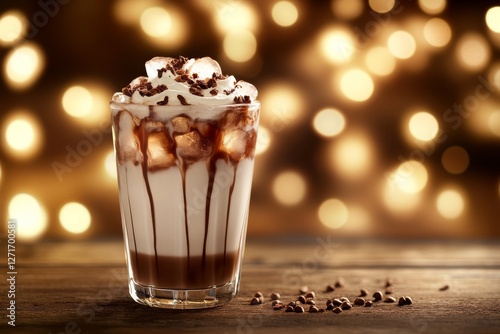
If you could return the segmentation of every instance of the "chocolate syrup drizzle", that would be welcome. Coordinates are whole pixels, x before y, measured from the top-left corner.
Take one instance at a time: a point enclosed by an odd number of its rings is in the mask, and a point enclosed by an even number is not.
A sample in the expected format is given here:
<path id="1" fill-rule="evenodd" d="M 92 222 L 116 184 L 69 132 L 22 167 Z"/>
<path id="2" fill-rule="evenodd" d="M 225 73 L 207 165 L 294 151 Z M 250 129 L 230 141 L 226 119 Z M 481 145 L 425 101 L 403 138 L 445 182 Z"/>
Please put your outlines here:
<path id="1" fill-rule="evenodd" d="M 206 251 L 209 227 L 211 202 L 217 168 L 216 163 L 221 159 L 233 165 L 234 173 L 230 187 L 226 217 L 224 237 L 224 249 L 222 265 L 226 266 L 228 232 L 229 226 L 229 218 L 238 165 L 240 160 L 246 158 L 253 158 L 256 140 L 256 133 L 254 129 L 247 131 L 248 135 L 245 154 L 238 159 L 234 159 L 229 153 L 222 149 L 223 129 L 248 121 L 250 117 L 248 106 L 228 110 L 222 118 L 216 121 L 208 120 L 192 120 L 186 115 L 178 115 L 189 119 L 190 126 L 189 130 L 181 133 L 173 131 L 171 136 L 167 126 L 149 131 L 146 124 L 156 118 L 153 110 L 150 107 L 150 116 L 141 120 L 134 130 L 134 134 L 138 140 L 143 161 L 134 161 L 135 166 L 140 163 L 150 205 L 153 229 L 155 266 L 154 275 L 158 280 L 160 271 L 157 248 L 157 238 L 155 208 L 150 184 L 147 171 L 153 172 L 159 169 L 177 166 L 181 173 L 182 179 L 185 226 L 187 250 L 187 272 L 192 273 L 190 266 L 190 254 L 186 182 L 186 176 L 189 166 L 202 159 L 179 156 L 177 152 L 176 136 L 194 131 L 198 132 L 203 140 L 207 140 L 212 146 L 212 154 L 207 160 L 207 167 L 209 178 L 206 197 L 203 251 L 201 262 L 202 270 L 206 268 L 207 258 Z M 163 131 L 168 144 L 168 150 L 175 158 L 171 164 L 163 166 L 148 166 L 148 146 L 149 136 L 153 132 Z M 122 163 L 128 158 L 120 154 L 120 144 L 116 135 L 116 145 L 118 162 Z M 135 246 L 135 267 L 139 268 L 139 261 L 134 231 L 132 232 Z M 119 120 L 123 111 L 115 115 L 114 126 L 119 129 Z M 233 112 L 232 119 L 228 116 L 230 112 Z M 132 227 L 134 229 L 131 211 Z"/>

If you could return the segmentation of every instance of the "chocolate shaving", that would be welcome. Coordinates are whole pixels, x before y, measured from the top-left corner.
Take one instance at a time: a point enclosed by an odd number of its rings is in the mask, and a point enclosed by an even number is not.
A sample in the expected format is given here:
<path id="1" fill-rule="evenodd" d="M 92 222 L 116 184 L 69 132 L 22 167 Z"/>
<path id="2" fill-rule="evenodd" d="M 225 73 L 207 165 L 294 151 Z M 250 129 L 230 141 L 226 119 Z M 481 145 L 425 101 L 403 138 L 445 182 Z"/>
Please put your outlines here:
<path id="1" fill-rule="evenodd" d="M 199 77 L 198 74 L 199 73 L 193 73 L 192 76 L 195 80 L 196 79 Z"/>
<path id="2" fill-rule="evenodd" d="M 235 88 L 231 90 L 224 90 L 224 92 L 227 96 L 228 95 L 232 94 L 235 90 Z"/>
<path id="3" fill-rule="evenodd" d="M 167 96 L 165 96 L 163 100 L 164 101 L 161 101 L 157 102 L 157 105 L 167 105 L 169 101 L 169 97 Z"/>
<path id="4" fill-rule="evenodd" d="M 234 98 L 234 102 L 238 104 L 240 104 L 247 103 L 247 104 L 251 103 L 251 100 L 249 96 L 247 95 L 243 96 L 238 96 Z"/>
<path id="5" fill-rule="evenodd" d="M 168 71 L 167 70 L 166 68 L 162 68 L 157 70 L 158 72 L 158 78 L 162 78 L 163 73 Z"/>
<path id="6" fill-rule="evenodd" d="M 190 105 L 182 95 L 177 95 L 178 100 L 179 100 L 182 105 Z"/>
<path id="7" fill-rule="evenodd" d="M 214 96 L 218 94 L 218 90 L 216 89 L 212 89 L 211 91 L 210 89 L 210 94 Z"/>
<path id="8" fill-rule="evenodd" d="M 189 89 L 189 91 L 191 94 L 203 97 L 203 96 L 202 92 L 197 88 L 192 86 Z"/>
<path id="9" fill-rule="evenodd" d="M 123 88 L 122 91 L 123 94 L 130 97 L 132 96 L 132 92 L 131 87 L 129 84 L 128 86 Z"/>

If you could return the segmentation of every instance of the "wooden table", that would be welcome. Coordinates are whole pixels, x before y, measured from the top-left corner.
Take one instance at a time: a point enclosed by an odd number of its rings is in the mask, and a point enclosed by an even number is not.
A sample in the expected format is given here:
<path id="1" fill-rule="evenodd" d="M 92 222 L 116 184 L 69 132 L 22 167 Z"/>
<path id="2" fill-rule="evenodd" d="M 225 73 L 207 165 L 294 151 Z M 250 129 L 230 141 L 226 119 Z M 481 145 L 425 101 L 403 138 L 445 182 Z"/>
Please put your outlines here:
<path id="1" fill-rule="evenodd" d="M 155 309 L 136 304 L 128 295 L 122 244 L 119 240 L 87 242 L 46 242 L 30 246 L 18 244 L 16 286 L 16 328 L 7 325 L 7 286 L 3 278 L 1 286 L 1 333 L 168 333 L 173 332 L 262 333 L 293 333 L 301 331 L 313 333 L 331 333 L 338 331 L 349 333 L 500 333 L 500 242 L 482 242 L 336 241 L 328 237 L 307 240 L 273 239 L 249 240 L 247 244 L 239 296 L 228 305 L 219 308 L 196 311 L 169 310 Z M 355 307 L 338 315 L 331 312 L 298 314 L 272 310 L 269 297 L 272 292 L 280 292 L 282 301 L 296 300 L 300 286 L 306 285 L 317 293 L 316 302 L 322 306 L 328 298 L 345 296 L 353 300 L 362 287 L 372 292 L 384 289 L 387 277 L 393 281 L 393 296 L 410 295 L 414 301 L 412 305 L 399 307 L 395 304 L 377 303 L 372 307 Z M 345 286 L 329 293 L 324 292 L 326 285 L 335 282 L 339 276 L 345 280 Z M 256 291 L 261 291 L 267 299 L 260 305 L 250 305 L 249 301 Z M 4 275 L 7 271 L 4 260 L 1 268 Z M 450 288 L 445 291 L 438 290 L 446 284 Z"/>

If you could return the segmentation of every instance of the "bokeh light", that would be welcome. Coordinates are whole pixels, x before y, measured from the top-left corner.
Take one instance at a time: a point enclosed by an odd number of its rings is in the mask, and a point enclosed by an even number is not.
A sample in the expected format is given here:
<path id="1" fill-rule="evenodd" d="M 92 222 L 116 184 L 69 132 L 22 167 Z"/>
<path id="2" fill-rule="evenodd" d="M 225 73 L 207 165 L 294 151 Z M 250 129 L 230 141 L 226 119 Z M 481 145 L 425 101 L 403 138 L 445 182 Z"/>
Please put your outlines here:
<path id="1" fill-rule="evenodd" d="M 428 181 L 428 174 L 427 170 L 423 164 L 417 161 L 410 160 L 402 163 L 391 177 L 390 181 L 394 183 L 394 186 L 398 187 L 402 191 L 406 193 L 416 193 L 422 191 L 426 185 Z"/>
<path id="2" fill-rule="evenodd" d="M 395 0 L 369 0 L 368 2 L 371 9 L 376 12 L 381 13 L 386 13 L 390 11 L 394 8 L 395 2 Z"/>
<path id="3" fill-rule="evenodd" d="M 272 17 L 276 24 L 280 25 L 278 26 L 288 27 L 296 23 L 299 13 L 297 7 L 293 3 L 286 1 L 280 1 L 275 4 L 272 9 Z"/>
<path id="4" fill-rule="evenodd" d="M 26 193 L 21 193 L 14 196 L 10 201 L 8 207 L 8 219 L 17 219 L 17 237 L 21 240 L 33 240 L 39 238 L 45 231 L 47 227 L 47 216 L 45 210 L 35 197 Z"/>
<path id="5" fill-rule="evenodd" d="M 416 42 L 414 37 L 409 33 L 405 31 L 399 30 L 392 33 L 389 37 L 387 43 L 388 48 L 392 55 L 397 58 L 402 59 L 406 59 L 410 58 L 415 54 L 416 50 Z"/>
<path id="6" fill-rule="evenodd" d="M 234 31 L 246 31 L 255 32 L 259 25 L 258 16 L 254 8 L 250 2 L 238 1 L 219 1 L 216 6 L 217 6 L 215 13 L 215 22 L 218 29 L 223 35 Z"/>
<path id="7" fill-rule="evenodd" d="M 261 90 L 260 97 L 262 108 L 261 109 L 267 111 L 261 115 L 263 121 L 268 127 L 271 132 L 278 132 L 284 130 L 289 125 L 297 121 L 302 115 L 304 107 L 304 99 L 299 90 L 293 85 L 286 83 L 273 83 Z"/>
<path id="8" fill-rule="evenodd" d="M 447 219 L 455 219 L 459 217 L 463 213 L 465 205 L 465 201 L 461 193 L 455 190 L 449 189 L 439 192 L 439 194 L 436 200 L 436 206 L 438 211 L 441 216 Z"/>
<path id="9" fill-rule="evenodd" d="M 488 80 L 491 85 L 495 88 L 499 90 L 500 90 L 500 62 L 497 62 L 493 64 L 488 72 Z"/>
<path id="10" fill-rule="evenodd" d="M 133 24 L 134 28 L 139 25 L 147 40 L 159 48 L 176 48 L 180 46 L 185 42 L 188 31 L 188 23 L 183 13 L 172 6 L 168 6 L 161 4 L 156 5 L 150 5 L 145 7 L 137 6 L 138 13 L 137 24 Z"/>
<path id="11" fill-rule="evenodd" d="M 7 11 L 0 16 L 0 45 L 8 46 L 14 44 L 22 38 L 26 31 L 26 19 L 22 13 L 17 11 Z"/>
<path id="12" fill-rule="evenodd" d="M 439 14 L 444 11 L 445 7 L 446 9 L 447 1 L 445 0 L 418 0 L 418 3 L 422 11 L 423 11 L 428 14 L 433 15 Z"/>
<path id="13" fill-rule="evenodd" d="M 342 64 L 351 61 L 355 51 L 354 37 L 350 31 L 343 27 L 331 27 L 322 31 L 319 36 L 318 42 L 321 53 L 326 60 L 334 64 Z"/>
<path id="14" fill-rule="evenodd" d="M 347 19 L 347 20 L 356 18 L 362 14 L 364 8 L 364 4 L 363 0 L 332 0 L 331 5 L 332 12 L 337 16 L 342 19 Z"/>
<path id="15" fill-rule="evenodd" d="M 240 62 L 246 62 L 253 58 L 256 52 L 257 48 L 257 41 L 254 35 L 250 31 L 244 30 L 237 30 L 228 33 L 225 37 L 223 43 L 223 48 L 225 53 L 231 61 Z"/>
<path id="16" fill-rule="evenodd" d="M 435 47 L 443 47 L 447 45 L 450 41 L 452 36 L 452 32 L 451 28 L 447 22 L 440 18 L 432 18 L 424 25 L 424 36 L 426 41 L 431 45 Z"/>
<path id="17" fill-rule="evenodd" d="M 272 184 L 272 190 L 275 197 L 281 204 L 289 206 L 295 205 L 299 203 L 304 199 L 307 189 L 307 185 L 306 181 L 303 176 L 299 173 L 294 171 L 285 171 L 277 175 L 274 180 Z"/>
<path id="18" fill-rule="evenodd" d="M 488 125 L 490 130 L 493 135 L 500 137 L 500 110 L 496 110 L 491 112 L 488 118 Z"/>
<path id="19" fill-rule="evenodd" d="M 439 129 L 439 125 L 436 118 L 431 114 L 425 111 L 421 111 L 412 115 L 408 123 L 409 132 L 414 138 L 423 141 L 429 141 L 435 138 L 438 133 Z"/>
<path id="20" fill-rule="evenodd" d="M 25 43 L 20 46 L 13 49 L 6 55 L 4 62 L 4 74 L 9 87 L 16 90 L 23 90 L 33 85 L 41 75 L 45 65 L 45 58 L 41 49 L 35 43 Z"/>
<path id="21" fill-rule="evenodd" d="M 389 75 L 395 70 L 396 64 L 396 60 L 386 47 L 380 46 L 371 49 L 366 53 L 365 60 L 366 65 L 370 72 L 376 75 L 383 76 Z"/>
<path id="22" fill-rule="evenodd" d="M 92 95 L 89 90 L 84 87 L 78 86 L 72 86 L 65 91 L 62 98 L 62 105 L 66 113 L 74 117 L 80 118 L 86 116 L 91 113 L 94 103 Z"/>
<path id="23" fill-rule="evenodd" d="M 272 138 L 271 132 L 264 126 L 263 125 L 259 125 L 258 134 L 256 145 L 255 152 L 256 155 L 260 155 L 268 150 L 271 144 Z"/>
<path id="24" fill-rule="evenodd" d="M 148 35 L 152 37 L 166 37 L 170 33 L 172 26 L 172 20 L 170 15 L 168 11 L 163 8 L 159 7 L 151 7 L 143 11 L 140 17 L 140 24 L 143 31 Z"/>
<path id="25" fill-rule="evenodd" d="M 117 177 L 116 160 L 115 156 L 115 152 L 112 150 L 105 156 L 104 163 L 104 170 L 106 171 L 107 175 L 111 177 L 112 179 L 116 179 Z"/>
<path id="26" fill-rule="evenodd" d="M 11 157 L 23 159 L 31 158 L 38 154 L 42 146 L 44 139 L 42 132 L 42 128 L 37 118 L 32 113 L 22 110 L 12 111 L 5 121 L 3 130 L 4 136 L 4 145 L 7 152 L 11 154 Z"/>
<path id="27" fill-rule="evenodd" d="M 412 193 L 403 191 L 400 187 L 396 186 L 398 178 L 398 176 L 395 171 L 387 175 L 387 182 L 384 182 L 382 190 L 382 196 L 384 205 L 394 214 L 399 215 L 403 215 L 408 214 L 414 211 L 419 205 L 421 201 L 421 192 L 416 192 Z"/>
<path id="28" fill-rule="evenodd" d="M 341 176 L 349 180 L 355 180 L 360 179 L 369 173 L 373 164 L 374 156 L 373 157 L 374 151 L 370 143 L 371 140 L 362 132 L 353 132 L 343 134 L 343 136 L 335 140 L 332 144 L 329 155 L 332 166 Z"/>
<path id="29" fill-rule="evenodd" d="M 470 33 L 462 36 L 457 44 L 455 52 L 459 63 L 461 65 L 466 69 L 472 71 L 479 71 L 483 69 L 488 63 L 491 55 L 491 51 L 488 43 L 484 37 L 478 34 L 474 33 Z"/>
<path id="30" fill-rule="evenodd" d="M 490 8 L 487 12 L 485 16 L 486 23 L 489 29 L 494 32 L 496 33 L 500 33 L 500 6 L 497 6 Z"/>
<path id="31" fill-rule="evenodd" d="M 61 103 L 64 111 L 69 115 L 82 123 L 92 125 L 101 125 L 101 123 L 108 120 L 108 113 L 104 111 L 109 109 L 108 103 L 111 92 L 108 88 L 99 84 L 88 82 L 90 83 L 80 83 L 67 87 L 62 94 Z"/>
<path id="32" fill-rule="evenodd" d="M 349 99 L 353 101 L 360 102 L 366 101 L 372 96 L 374 89 L 374 83 L 372 79 L 369 74 L 362 70 L 356 69 L 351 70 L 343 74 L 340 80 L 340 88 L 343 94 Z"/>
<path id="33" fill-rule="evenodd" d="M 346 205 L 340 200 L 335 198 L 330 198 L 332 199 L 325 200 L 320 206 L 318 210 L 318 217 L 322 224 L 331 229 L 337 229 L 343 226 L 347 221 L 349 217 L 349 211 Z"/>
<path id="34" fill-rule="evenodd" d="M 326 108 L 317 112 L 313 119 L 313 127 L 316 132 L 322 136 L 327 137 L 332 137 L 337 135 L 342 132 L 344 128 L 346 123 L 345 118 L 341 112 L 336 109 L 330 108 Z"/>
<path id="35" fill-rule="evenodd" d="M 79 203 L 75 202 L 71 202 L 66 204 L 59 210 L 59 220 L 63 228 L 69 232 L 75 234 L 79 234 L 85 232 L 90 227 L 91 223 L 91 216 L 89 210 L 83 205 Z"/>
<path id="36" fill-rule="evenodd" d="M 451 146 L 444 151 L 441 160 L 443 166 L 446 171 L 452 174 L 461 174 L 466 171 L 469 165 L 469 155 L 467 151 L 463 148 L 459 146 Z"/>

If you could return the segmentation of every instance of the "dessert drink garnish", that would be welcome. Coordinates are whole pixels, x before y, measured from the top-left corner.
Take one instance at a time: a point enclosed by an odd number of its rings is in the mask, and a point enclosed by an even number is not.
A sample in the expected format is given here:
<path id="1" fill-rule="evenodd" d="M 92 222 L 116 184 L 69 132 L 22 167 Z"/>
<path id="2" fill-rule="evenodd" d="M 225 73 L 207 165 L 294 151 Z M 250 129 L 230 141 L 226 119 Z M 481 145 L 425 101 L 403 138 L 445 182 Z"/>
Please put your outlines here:
<path id="1" fill-rule="evenodd" d="M 196 289 L 221 285 L 229 281 L 237 270 L 245 237 L 257 131 L 259 105 L 256 100 L 257 91 L 253 85 L 223 74 L 218 63 L 210 58 L 189 59 L 182 56 L 178 58 L 155 57 L 146 63 L 147 77 L 136 78 L 112 98 L 112 112 L 124 230 L 129 252 L 129 260 L 135 281 L 141 285 L 172 289 L 185 288 Z"/>

